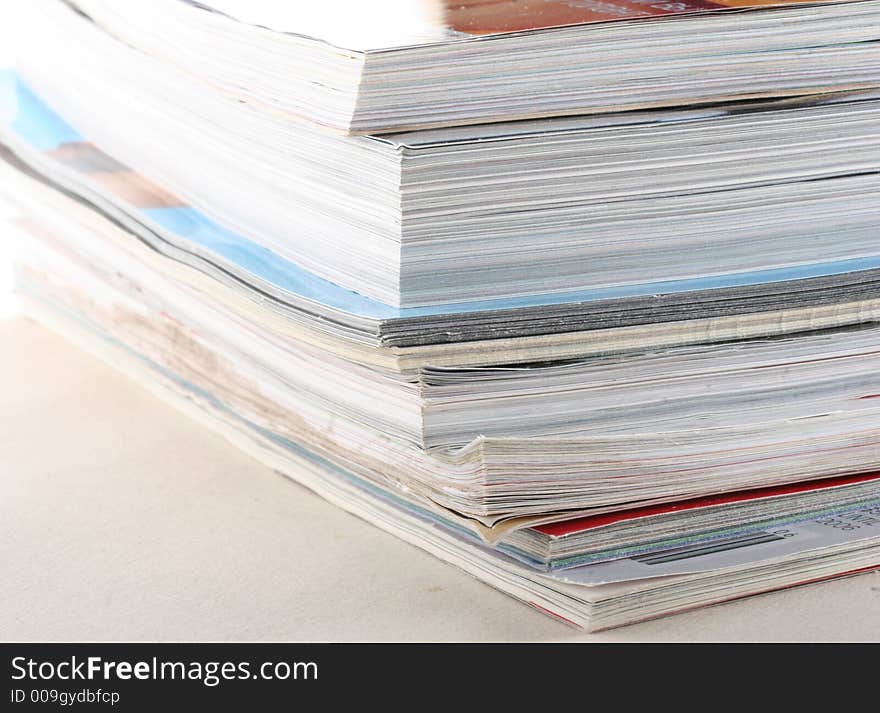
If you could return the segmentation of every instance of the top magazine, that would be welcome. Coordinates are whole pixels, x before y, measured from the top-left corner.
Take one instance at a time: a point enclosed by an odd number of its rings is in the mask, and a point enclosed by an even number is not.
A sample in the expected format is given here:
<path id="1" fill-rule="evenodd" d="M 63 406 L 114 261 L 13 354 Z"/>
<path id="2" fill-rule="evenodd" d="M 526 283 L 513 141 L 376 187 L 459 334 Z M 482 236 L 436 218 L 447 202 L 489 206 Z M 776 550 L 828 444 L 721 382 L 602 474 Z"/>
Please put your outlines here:
<path id="1" fill-rule="evenodd" d="M 147 4 L 104 0 L 67 0 L 69 5 L 124 42 L 173 64 L 240 99 L 346 133 L 379 133 L 530 118 L 724 102 L 760 98 L 836 92 L 877 86 L 880 75 L 880 2 L 873 0 L 830 2 L 788 2 L 776 0 L 653 1 L 641 0 L 332 0 L 325 2 L 278 3 L 267 0 L 156 0 Z"/>

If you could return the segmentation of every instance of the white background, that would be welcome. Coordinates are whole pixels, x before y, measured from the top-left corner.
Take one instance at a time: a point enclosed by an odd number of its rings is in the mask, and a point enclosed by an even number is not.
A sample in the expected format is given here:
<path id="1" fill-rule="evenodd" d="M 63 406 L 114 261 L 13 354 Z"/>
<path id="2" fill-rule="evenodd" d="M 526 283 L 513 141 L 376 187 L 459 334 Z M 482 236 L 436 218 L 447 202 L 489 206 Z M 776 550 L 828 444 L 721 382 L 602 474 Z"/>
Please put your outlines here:
<path id="1" fill-rule="evenodd" d="M 15 313 L 16 309 L 15 301 L 12 295 L 12 254 L 13 232 L 10 222 L 12 211 L 8 203 L 4 201 L 5 188 L 0 177 L 0 317 L 7 317 Z M 11 28 L 15 23 L 0 21 L 0 68 L 11 66 L 14 62 L 14 49 Z M 11 9 L 4 0 L 0 0 L 0 17 L 10 18 Z"/>

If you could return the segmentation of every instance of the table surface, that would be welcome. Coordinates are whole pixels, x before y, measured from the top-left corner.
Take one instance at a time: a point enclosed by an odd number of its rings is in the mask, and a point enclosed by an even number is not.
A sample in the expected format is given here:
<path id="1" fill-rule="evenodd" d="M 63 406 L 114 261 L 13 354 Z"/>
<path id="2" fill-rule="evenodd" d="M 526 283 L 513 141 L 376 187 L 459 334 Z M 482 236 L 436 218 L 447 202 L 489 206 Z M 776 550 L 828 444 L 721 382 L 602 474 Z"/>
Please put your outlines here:
<path id="1" fill-rule="evenodd" d="M 443 641 L 811 641 L 880 639 L 880 577 L 877 573 L 770 594 L 590 636 L 560 624 L 454 568 L 339 509 L 246 456 L 213 433 L 168 407 L 109 367 L 83 353 L 40 326 L 20 317 L 0 320 L 0 636 L 0 640 L 113 641 Z"/>

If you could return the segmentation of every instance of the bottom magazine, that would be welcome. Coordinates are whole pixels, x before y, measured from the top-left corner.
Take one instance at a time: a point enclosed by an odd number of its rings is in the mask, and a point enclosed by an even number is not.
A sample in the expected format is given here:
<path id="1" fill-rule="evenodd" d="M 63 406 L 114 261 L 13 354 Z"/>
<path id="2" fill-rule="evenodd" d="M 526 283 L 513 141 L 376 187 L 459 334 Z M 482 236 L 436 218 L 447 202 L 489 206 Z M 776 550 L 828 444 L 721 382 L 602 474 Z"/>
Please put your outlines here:
<path id="1" fill-rule="evenodd" d="M 220 434 L 268 466 L 301 483 L 340 507 L 426 550 L 483 581 L 564 622 L 593 632 L 764 592 L 825 580 L 880 568 L 880 503 L 869 498 L 815 514 L 812 519 L 782 519 L 738 534 L 697 539 L 677 547 L 555 571 L 539 570 L 479 541 L 472 533 L 458 531 L 416 496 L 363 480 L 265 427 L 238 414 L 205 384 L 196 383 L 121 343 L 103 329 L 25 282 L 21 285 L 26 313 L 125 373 L 174 406 Z"/>

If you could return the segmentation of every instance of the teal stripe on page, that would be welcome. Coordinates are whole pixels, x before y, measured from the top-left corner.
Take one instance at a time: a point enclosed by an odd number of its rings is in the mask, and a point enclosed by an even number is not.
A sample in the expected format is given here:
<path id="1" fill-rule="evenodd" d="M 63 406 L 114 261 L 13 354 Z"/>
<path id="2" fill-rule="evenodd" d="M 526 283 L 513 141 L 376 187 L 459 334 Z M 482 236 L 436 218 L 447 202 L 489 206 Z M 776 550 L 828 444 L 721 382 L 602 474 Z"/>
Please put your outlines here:
<path id="1" fill-rule="evenodd" d="M 346 289 L 301 268 L 264 247 L 246 239 L 216 223 L 191 206 L 144 209 L 140 212 L 161 228 L 215 254 L 264 281 L 295 295 L 352 314 L 379 319 L 393 319 L 406 311 L 385 304 Z"/>
<path id="2" fill-rule="evenodd" d="M 52 150 L 65 143 L 78 142 L 83 140 L 82 136 L 44 103 L 19 79 L 13 71 L 0 69 L 0 115 L 4 121 L 9 123 L 12 130 L 34 148 L 45 151 Z"/>

